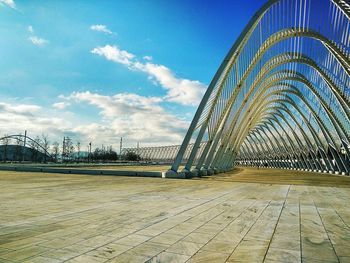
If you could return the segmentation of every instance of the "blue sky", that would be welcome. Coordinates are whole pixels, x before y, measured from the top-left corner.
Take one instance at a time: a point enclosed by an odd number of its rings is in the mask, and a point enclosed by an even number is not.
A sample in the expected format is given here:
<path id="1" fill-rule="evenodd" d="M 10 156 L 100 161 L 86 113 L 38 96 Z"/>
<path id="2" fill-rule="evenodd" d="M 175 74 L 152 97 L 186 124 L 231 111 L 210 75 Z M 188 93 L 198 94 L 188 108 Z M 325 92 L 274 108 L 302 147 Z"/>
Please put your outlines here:
<path id="1" fill-rule="evenodd" d="M 32 137 L 44 133 L 49 135 L 51 141 L 58 140 L 67 135 L 86 144 L 91 140 L 97 145 L 104 144 L 117 146 L 121 135 L 124 139 L 125 146 L 134 146 L 138 141 L 143 145 L 177 144 L 181 142 L 203 93 L 228 50 L 251 17 L 265 1 L 261 0 L 233 1 L 187 1 L 183 0 L 165 1 L 138 0 L 132 1 L 24 1 L 0 0 L 0 134 L 22 133 L 26 128 Z"/>

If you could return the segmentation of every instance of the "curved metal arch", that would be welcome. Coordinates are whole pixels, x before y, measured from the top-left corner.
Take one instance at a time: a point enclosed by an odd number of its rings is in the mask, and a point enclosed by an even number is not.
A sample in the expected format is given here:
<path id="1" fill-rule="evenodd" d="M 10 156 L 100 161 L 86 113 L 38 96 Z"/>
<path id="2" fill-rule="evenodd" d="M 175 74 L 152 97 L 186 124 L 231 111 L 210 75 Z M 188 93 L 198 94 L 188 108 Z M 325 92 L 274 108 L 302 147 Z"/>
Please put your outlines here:
<path id="1" fill-rule="evenodd" d="M 274 82 L 272 82 L 271 81 L 271 85 L 269 85 L 263 88 L 266 89 L 274 86 L 272 84 Z M 321 98 L 320 96 L 315 94 L 318 98 L 318 99 L 322 99 Z M 313 93 L 315 90 L 316 89 L 312 89 Z M 309 89 L 311 86 L 308 85 Z M 348 138 L 347 135 L 346 138 Z M 306 84 L 305 81 L 304 83 Z M 296 78 L 295 80 L 297 80 Z M 238 111 L 239 113 L 239 110 Z"/>
<path id="2" fill-rule="evenodd" d="M 316 161 L 315 164 L 316 165 L 318 170 L 321 170 L 322 165 L 321 164 L 315 154 L 313 150 L 310 150 L 310 153 L 315 160 Z M 303 135 L 305 139 L 306 144 L 312 149 L 312 146 L 310 141 L 309 140 L 308 136 Z M 284 154 L 288 153 L 289 156 L 288 150 L 289 151 L 285 144 L 285 150 Z M 273 133 L 270 132 L 274 138 L 277 143 L 279 143 L 279 142 L 276 137 L 274 137 Z M 262 124 L 269 130 L 270 130 L 267 124 L 265 123 L 266 124 Z M 280 136 L 280 140 L 284 141 L 284 138 Z M 298 125 L 301 132 L 305 132 L 300 128 L 300 125 Z M 304 160 L 304 155 L 302 155 L 302 156 Z M 283 161 L 282 164 L 284 164 Z M 282 155 L 283 157 L 283 154 Z"/>
<path id="3" fill-rule="evenodd" d="M 20 139 L 20 140 L 23 144 L 25 141 L 25 140 L 28 140 L 38 146 L 44 153 L 45 154 L 52 159 L 54 159 L 54 157 L 40 144 L 35 140 L 28 136 L 26 135 L 18 134 L 16 135 L 12 135 L 4 136 L 0 138 L 0 141 L 7 139 Z M 24 140 L 22 138 L 26 139 Z"/>
<path id="4" fill-rule="evenodd" d="M 249 90 L 247 94 L 250 94 L 256 86 L 259 83 L 263 80 L 265 76 L 267 76 L 269 72 L 281 65 L 293 62 L 301 63 L 309 66 L 316 70 L 321 77 L 331 89 L 330 90 L 336 98 L 342 109 L 346 115 L 347 119 L 350 120 L 350 112 L 348 104 L 345 99 L 339 91 L 339 90 L 336 86 L 323 70 L 319 67 L 318 67 L 316 63 L 307 57 L 301 54 L 294 58 L 285 58 L 281 53 L 281 58 L 284 58 L 284 60 L 279 60 L 276 58 L 280 56 L 277 56 L 273 58 L 264 65 L 263 68 L 266 66 L 267 70 L 262 70 L 262 72 L 254 83 Z M 272 66 L 266 64 L 272 64 Z M 300 72 L 299 75 L 303 75 Z M 267 79 L 266 82 L 270 82 Z M 317 95 L 319 98 L 321 96 Z M 315 89 L 312 90 L 315 92 Z"/>
<path id="5" fill-rule="evenodd" d="M 322 78 L 326 80 L 327 86 L 328 84 L 331 88 L 332 87 L 331 91 L 336 97 L 342 108 L 346 114 L 347 117 L 350 121 L 350 114 L 349 110 L 346 111 L 347 108 L 344 101 L 341 100 L 340 95 L 335 87 L 336 87 L 329 78 L 326 74 L 326 73 L 321 70 L 311 59 L 307 59 L 307 57 L 300 56 L 296 58 L 290 58 L 286 61 L 282 61 L 279 63 L 270 63 L 274 66 L 272 67 L 268 65 L 267 64 L 266 68 L 269 68 L 269 70 L 261 74 L 255 83 L 255 84 L 252 85 L 247 94 L 247 96 L 252 93 L 254 89 L 257 84 L 261 82 L 265 75 L 266 74 L 274 68 L 279 66 L 279 65 L 294 61 L 297 62 L 303 63 L 312 67 L 319 73 Z M 230 98 L 228 103 L 228 107 L 232 107 L 234 100 L 237 96 L 238 92 L 234 94 L 235 96 Z M 244 107 L 243 103 L 238 111 L 239 111 Z M 275 57 L 272 59 L 274 60 L 277 58 Z M 242 100 L 245 102 L 247 99 Z M 265 67 L 265 66 L 267 63 L 263 66 Z"/>
<path id="6" fill-rule="evenodd" d="M 199 155 L 196 169 L 219 168 L 219 171 L 232 168 L 236 159 L 241 155 L 247 160 L 261 154 L 271 157 L 271 166 L 292 164 L 309 169 L 324 168 L 328 171 L 335 171 L 334 163 L 340 172 L 349 173 L 350 169 L 350 132 L 346 130 L 350 125 L 349 93 L 343 86 L 350 82 L 350 39 L 346 42 L 339 38 L 335 27 L 327 28 L 323 30 L 316 30 L 320 22 L 310 9 L 305 13 L 303 19 L 296 19 L 304 13 L 298 10 L 292 12 L 288 11 L 289 20 L 280 19 L 280 24 L 265 28 L 271 15 L 283 17 L 283 8 L 295 8 L 294 0 L 273 0 L 264 5 L 249 23 L 228 53 L 214 77 L 197 111 L 171 169 L 176 172 L 186 151 L 190 154 L 185 167 L 185 173 L 192 169 L 193 160 L 198 154 L 199 145 L 203 138 L 210 138 L 204 149 Z M 323 9 L 331 8 L 343 11 L 341 20 L 350 23 L 348 6 L 337 0 L 329 0 L 329 7 L 322 2 Z M 314 42 L 316 46 L 322 53 L 318 59 L 318 52 L 306 52 Z M 282 137 L 281 133 L 288 134 L 287 130 L 291 130 L 292 138 L 286 136 L 279 142 L 277 136 Z M 305 15 L 311 12 L 312 23 L 305 22 Z M 273 11 L 272 6 L 281 3 L 278 10 Z M 297 135 L 292 126 L 292 122 L 299 130 Z M 194 136 L 194 144 L 189 148 L 189 142 Z M 300 5 L 300 8 L 310 8 L 310 5 Z M 327 21 L 331 23 L 333 18 L 329 16 Z M 333 101 L 327 101 L 328 93 Z M 300 125 L 299 120 L 303 120 L 304 125 Z M 342 28 L 341 34 L 347 33 Z M 278 70 L 281 65 L 285 70 Z M 292 154 L 287 150 L 293 148 Z M 316 2 L 321 0 L 305 0 Z M 295 21 L 294 25 L 287 21 Z M 308 123 L 309 115 L 312 121 Z M 274 132 L 268 127 L 273 127 Z M 249 149 L 248 143 L 253 150 Z M 318 115 L 317 111 L 323 114 Z M 307 117 L 303 111 L 307 112 Z M 289 160 L 284 160 L 288 156 Z M 320 85 L 321 89 L 316 88 Z"/>
<path id="7" fill-rule="evenodd" d="M 293 134 L 296 140 L 299 145 L 299 147 L 302 147 L 302 144 L 298 137 L 291 126 L 290 125 L 288 121 L 284 118 L 283 114 L 275 114 L 280 116 L 289 127 Z M 311 133 L 313 136 L 315 141 L 317 142 L 318 146 L 323 148 L 323 146 L 321 142 L 313 128 L 313 127 L 308 125 L 309 130 L 310 128 Z M 298 125 L 299 128 L 302 132 L 302 129 L 297 121 L 288 109 L 287 107 L 281 107 L 281 109 L 282 109 L 288 113 L 292 118 L 294 122 Z M 306 118 L 299 110 L 295 105 L 291 105 L 294 106 L 296 110 L 298 110 L 302 117 L 305 123 L 307 123 L 307 119 Z M 292 140 L 289 138 L 290 143 L 292 146 Z M 283 129 L 282 125 L 280 123 L 281 128 Z M 303 134 L 306 138 L 308 138 L 307 136 Z M 275 120 L 279 121 L 276 119 L 275 119 Z M 285 133 L 287 134 L 286 131 Z"/>
<path id="8" fill-rule="evenodd" d="M 331 138 L 331 142 L 335 145 L 333 137 L 329 134 L 323 124 L 317 117 L 311 106 L 307 103 L 305 103 L 307 106 L 308 110 L 312 113 L 323 133 L 325 139 L 329 142 L 330 137 Z M 303 115 L 304 122 L 308 125 L 309 125 L 307 119 L 297 106 L 292 99 L 291 99 L 286 95 L 285 94 L 285 98 L 278 100 L 278 102 L 283 102 L 281 101 L 288 103 L 294 107 L 299 113 L 302 117 Z M 260 105 L 259 108 L 265 106 L 263 103 L 261 107 Z M 270 94 L 274 95 L 275 94 L 271 93 L 267 95 L 270 96 Z M 244 132 L 243 134 L 243 138 L 245 136 Z M 269 102 L 265 103 L 268 104 Z M 297 122 L 296 120 L 293 121 Z M 283 93 L 283 91 L 280 92 Z"/>
<path id="9" fill-rule="evenodd" d="M 342 140 L 342 135 L 347 139 L 345 140 L 349 141 L 349 138 L 344 130 L 341 130 L 341 128 L 343 128 L 341 124 L 337 119 L 335 115 L 332 111 L 329 110 L 329 108 L 326 103 L 321 97 L 317 97 L 319 100 L 320 104 L 325 112 L 327 117 L 335 129 L 337 133 L 339 139 Z M 309 108 L 312 108 L 308 102 L 296 87 L 292 85 L 288 85 L 291 89 L 289 92 L 289 93 L 294 94 L 300 98 L 304 103 L 308 105 Z M 317 115 L 316 113 L 313 109 L 313 111 L 315 114 L 316 117 Z M 330 137 L 332 137 L 331 134 Z"/>
<path id="10" fill-rule="evenodd" d="M 320 148 L 324 151 L 326 151 L 326 149 L 324 149 L 320 139 L 317 135 L 316 131 L 313 128 L 307 121 L 306 117 L 304 115 L 291 99 L 287 100 L 284 101 L 288 103 L 294 107 L 302 117 L 304 121 L 307 125 L 315 140 Z M 337 165 L 340 171 L 343 167 L 344 168 L 348 171 L 349 171 L 349 165 L 346 165 L 341 157 L 342 156 L 335 156 L 340 158 L 340 161 L 336 160 Z M 327 136 L 325 136 L 329 133 L 327 131 L 324 127 L 322 123 L 319 123 L 319 126 L 321 129 L 325 138 L 327 138 Z M 284 108 L 283 106 L 284 111 L 288 112 L 291 117 L 292 117 L 294 122 L 299 126 L 298 122 L 297 121 L 287 108 L 285 105 Z M 299 139 L 298 138 L 291 126 L 288 123 L 285 119 L 283 120 L 289 125 L 290 129 L 296 138 Z M 280 114 L 281 118 L 284 114 Z M 301 130 L 302 130 L 300 126 L 299 128 Z"/>
<path id="11" fill-rule="evenodd" d="M 319 96 L 318 95 L 318 97 L 319 97 Z"/>
<path id="12" fill-rule="evenodd" d="M 281 123 L 279 122 L 277 118 L 274 118 L 277 116 L 280 116 L 282 119 L 289 127 L 293 134 L 300 148 L 304 148 L 301 142 L 298 137 L 295 133 L 288 121 L 285 119 L 284 115 L 277 111 L 273 115 L 270 113 L 268 113 L 274 117 L 273 119 L 277 122 L 282 130 L 284 130 L 284 129 Z M 233 147 L 237 152 L 239 148 L 242 141 L 243 141 L 245 137 L 244 133 L 235 143 L 236 143 Z M 272 109 L 275 111 L 279 109 L 283 109 L 289 115 L 294 117 L 289 110 L 284 107 L 276 106 L 275 105 Z M 292 141 L 291 138 L 289 138 L 288 134 L 285 132 L 290 143 L 290 145 Z M 271 107 L 267 107 L 265 108 L 261 108 L 265 111 L 269 110 L 270 108 Z M 300 125 L 296 122 L 298 126 Z M 294 119 L 292 120 L 295 121 Z"/>
<path id="13" fill-rule="evenodd" d="M 302 58 L 298 57 L 298 58 L 291 59 L 287 62 L 292 62 L 294 59 L 297 63 L 298 61 L 313 67 L 321 76 L 321 77 L 327 81 L 327 85 L 328 85 L 331 87 L 335 87 L 335 86 L 326 74 L 314 63 L 313 64 L 311 60 L 307 60 L 306 58 Z M 264 75 L 265 74 L 263 74 L 259 76 L 261 78 L 256 82 L 258 83 L 263 79 Z M 283 64 L 285 63 L 282 63 L 278 64 L 274 64 L 275 66 L 273 67 L 276 67 L 281 64 Z M 337 89 L 332 89 L 332 93 L 334 90 L 337 91 L 339 90 Z M 340 104 L 344 107 L 344 103 Z M 263 72 L 266 74 L 267 74 L 267 72 Z M 272 68 L 269 69 L 272 70 Z M 243 100 L 246 101 L 246 99 Z M 336 94 L 338 94 L 337 92 Z M 346 107 L 345 108 L 346 110 Z"/>
<path id="14" fill-rule="evenodd" d="M 304 146 L 292 127 L 285 117 L 281 112 L 277 113 L 277 114 L 270 116 L 267 118 L 271 123 L 272 124 L 272 120 L 276 122 L 284 133 L 289 142 L 289 144 L 292 149 L 293 155 L 296 155 L 301 154 L 302 156 L 302 160 L 305 164 L 306 162 L 306 158 L 304 153 L 300 149 L 304 148 Z M 295 140 L 299 147 L 299 151 L 298 152 L 296 145 L 295 147 L 294 142 L 285 129 L 276 116 L 279 116 L 287 125 L 290 129 Z M 284 111 L 291 116 L 294 116 L 284 107 L 279 107 L 280 109 Z M 301 132 L 303 130 L 298 122 L 296 122 L 296 124 Z M 304 134 L 302 135 L 306 138 L 304 139 L 310 139 Z M 274 127 L 277 131 L 276 127 L 273 124 L 272 127 Z"/>

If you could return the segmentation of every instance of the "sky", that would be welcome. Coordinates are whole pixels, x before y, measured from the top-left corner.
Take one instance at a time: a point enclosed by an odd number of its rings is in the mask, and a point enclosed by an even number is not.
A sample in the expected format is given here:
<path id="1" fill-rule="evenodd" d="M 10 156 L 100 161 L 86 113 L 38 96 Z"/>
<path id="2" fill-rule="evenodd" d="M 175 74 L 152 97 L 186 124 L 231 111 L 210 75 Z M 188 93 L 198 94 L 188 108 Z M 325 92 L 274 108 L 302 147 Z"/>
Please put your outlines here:
<path id="1" fill-rule="evenodd" d="M 120 137 L 123 137 L 124 147 L 135 147 L 138 142 L 143 146 L 180 144 L 194 115 L 197 107 L 206 89 L 224 57 L 249 20 L 266 1 L 260 0 L 234 1 L 230 0 L 179 0 L 79 1 L 0 0 L 0 135 L 23 133 L 27 130 L 29 136 L 33 137 L 47 134 L 51 141 L 62 141 L 63 136 L 67 136 L 86 145 L 91 141 L 94 146 L 105 145 L 119 146 Z"/>

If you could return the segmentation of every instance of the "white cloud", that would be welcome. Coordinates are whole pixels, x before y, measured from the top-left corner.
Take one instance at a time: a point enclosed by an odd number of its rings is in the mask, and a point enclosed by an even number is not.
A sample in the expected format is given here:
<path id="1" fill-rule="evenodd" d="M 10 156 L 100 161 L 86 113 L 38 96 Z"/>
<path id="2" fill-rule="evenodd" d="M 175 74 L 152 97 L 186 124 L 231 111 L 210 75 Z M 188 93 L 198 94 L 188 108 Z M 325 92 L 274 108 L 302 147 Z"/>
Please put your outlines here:
<path id="1" fill-rule="evenodd" d="M 0 112 L 5 112 L 11 114 L 12 114 L 31 115 L 36 112 L 38 112 L 41 108 L 40 106 L 36 105 L 25 104 L 13 105 L 6 103 L 4 103 L 0 102 Z"/>
<path id="2" fill-rule="evenodd" d="M 34 30 L 32 26 L 30 24 L 27 29 L 30 33 L 34 33 Z"/>
<path id="3" fill-rule="evenodd" d="M 102 32 L 108 34 L 113 34 L 113 32 L 112 31 L 108 29 L 106 25 L 96 24 L 98 25 L 91 25 L 90 28 L 91 30 L 96 31 Z"/>
<path id="4" fill-rule="evenodd" d="M 69 122 L 68 122 L 62 118 L 54 116 L 49 116 L 46 112 L 42 107 L 38 105 L 28 104 L 20 104 L 0 103 L 0 130 L 2 134 L 14 134 L 22 132 L 22 134 L 25 129 L 29 131 L 30 135 L 39 135 L 43 133 L 46 133 L 56 137 L 60 136 L 64 131 L 69 130 Z"/>
<path id="5" fill-rule="evenodd" d="M 40 46 L 44 45 L 48 43 L 48 40 L 41 38 L 40 38 L 36 36 L 32 36 L 28 38 L 30 39 L 29 40 L 35 45 Z"/>
<path id="6" fill-rule="evenodd" d="M 144 63 L 146 64 L 139 63 L 135 63 L 134 66 L 138 69 L 147 73 L 153 78 L 164 88 L 168 90 L 168 93 L 165 98 L 169 101 L 185 105 L 198 105 L 203 96 L 206 89 L 206 86 L 198 81 L 189 80 L 176 77 L 174 73 L 170 69 L 163 65 L 159 65 L 151 63 Z"/>
<path id="7" fill-rule="evenodd" d="M 16 9 L 16 6 L 14 1 L 12 0 L 0 0 L 0 3 L 8 6 L 11 8 Z"/>
<path id="8" fill-rule="evenodd" d="M 79 140 L 83 145 L 87 145 L 92 140 L 94 148 L 103 144 L 118 147 L 120 137 L 123 137 L 125 147 L 133 147 L 140 141 L 143 146 L 160 145 L 180 144 L 190 123 L 173 114 L 168 112 L 161 106 L 162 98 L 156 97 L 146 97 L 135 94 L 125 93 L 108 96 L 87 91 L 84 92 L 74 92 L 67 96 L 60 96 L 62 103 L 59 102 L 54 104 L 57 109 L 74 103 L 84 108 L 91 107 L 91 113 L 95 109 L 99 115 L 94 116 L 90 114 L 87 116 L 85 111 L 81 112 L 58 111 L 48 108 L 44 108 L 38 105 L 32 104 L 16 104 L 0 102 L 0 135 L 5 134 L 12 134 L 23 133 L 26 129 L 31 137 L 39 136 L 43 133 L 48 134 L 51 142 L 56 141 L 61 141 L 64 135 L 72 137 L 75 141 Z"/>
<path id="9" fill-rule="evenodd" d="M 97 47 L 92 50 L 91 53 L 102 56 L 109 60 L 128 66 L 129 69 L 144 72 L 148 74 L 150 78 L 154 80 L 168 91 L 165 98 L 166 100 L 184 105 L 198 105 L 204 94 L 207 87 L 202 82 L 177 77 L 170 69 L 163 65 L 154 64 L 150 62 L 142 63 L 136 60 L 134 55 L 124 50 L 122 50 L 115 46 L 107 45 L 103 47 Z"/>
<path id="10" fill-rule="evenodd" d="M 67 102 L 56 102 L 58 103 L 54 103 L 53 106 L 52 104 L 53 108 L 57 109 L 62 110 L 69 106 L 71 104 Z"/>
<path id="11" fill-rule="evenodd" d="M 139 141 L 153 145 L 176 144 L 181 143 L 183 137 L 189 125 L 189 122 L 182 120 L 176 116 L 167 112 L 159 104 L 163 99 L 156 97 L 144 97 L 136 94 L 126 93 L 118 94 L 111 96 L 102 95 L 88 91 L 84 92 L 74 92 L 65 99 L 79 103 L 87 103 L 100 109 L 100 114 L 103 120 L 103 124 L 92 124 L 87 127 L 79 127 L 74 130 L 76 132 L 96 134 L 96 138 L 103 133 L 107 141 L 111 141 L 116 140 L 116 137 L 125 137 L 127 141 L 133 145 Z"/>
<path id="12" fill-rule="evenodd" d="M 151 56 L 144 56 L 143 59 L 149 61 L 153 60 L 153 57 Z"/>
<path id="13" fill-rule="evenodd" d="M 131 65 L 132 61 L 131 61 L 135 56 L 132 54 L 124 50 L 120 50 L 118 47 L 114 46 L 106 45 L 107 46 L 94 48 L 91 52 L 91 53 L 103 56 L 107 59 L 125 65 Z"/>

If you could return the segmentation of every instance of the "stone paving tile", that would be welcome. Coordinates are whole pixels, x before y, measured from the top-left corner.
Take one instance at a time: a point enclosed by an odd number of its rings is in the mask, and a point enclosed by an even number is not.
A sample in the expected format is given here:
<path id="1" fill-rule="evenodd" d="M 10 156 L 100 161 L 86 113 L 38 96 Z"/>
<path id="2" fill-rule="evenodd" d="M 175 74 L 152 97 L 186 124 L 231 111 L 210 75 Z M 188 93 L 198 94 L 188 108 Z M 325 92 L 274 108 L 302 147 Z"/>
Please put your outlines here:
<path id="1" fill-rule="evenodd" d="M 87 255 L 81 255 L 64 262 L 71 263 L 100 263 L 108 261 L 106 260 L 108 259 L 93 256 Z"/>
<path id="2" fill-rule="evenodd" d="M 268 248 L 268 241 L 256 240 L 243 240 L 232 253 L 227 262 L 262 262 Z M 254 251 L 254 253 L 250 252 Z"/>
<path id="3" fill-rule="evenodd" d="M 133 254 L 140 256 L 154 257 L 155 256 L 158 254 L 159 254 L 168 248 L 168 245 L 161 244 L 155 243 L 147 242 L 135 247 L 128 251 L 128 253 Z"/>
<path id="4" fill-rule="evenodd" d="M 158 243 L 162 244 L 166 244 L 171 245 L 175 243 L 184 237 L 184 235 L 180 235 L 168 233 L 163 233 L 158 236 L 154 237 L 155 238 L 150 239 L 150 242 Z"/>
<path id="5" fill-rule="evenodd" d="M 90 251 L 86 253 L 87 255 L 104 258 L 109 259 L 111 259 L 131 249 L 133 247 L 119 244 L 109 243 L 109 244 Z"/>
<path id="6" fill-rule="evenodd" d="M 300 250 L 292 250 L 277 248 L 269 248 L 269 249 L 266 255 L 265 260 L 280 262 L 290 263 L 294 263 L 301 262 L 301 257 Z"/>
<path id="7" fill-rule="evenodd" d="M 23 262 L 24 263 L 59 263 L 63 261 L 61 260 L 56 259 L 40 256 L 39 256 L 37 257 L 31 258 Z"/>
<path id="8" fill-rule="evenodd" d="M 20 249 L 1 255 L 1 258 L 9 260 L 20 261 L 27 259 L 34 256 L 39 255 L 51 249 L 41 247 L 34 245 L 33 246 L 27 247 Z"/>
<path id="9" fill-rule="evenodd" d="M 204 244 L 203 245 L 207 243 L 213 238 L 215 234 L 209 234 L 194 232 L 192 232 L 192 233 L 185 237 L 182 241 L 195 243 L 202 244 Z"/>
<path id="10" fill-rule="evenodd" d="M 201 244 L 190 242 L 182 241 L 180 241 L 171 246 L 165 251 L 168 252 L 184 255 L 188 255 L 190 256 L 196 253 L 203 245 Z"/>
<path id="11" fill-rule="evenodd" d="M 340 261 L 337 260 L 333 261 L 327 260 L 323 260 L 311 258 L 302 257 L 302 263 L 335 263 Z"/>
<path id="12" fill-rule="evenodd" d="M 200 251 L 190 258 L 187 262 L 190 263 L 221 263 L 226 262 L 226 261 L 230 255 L 231 254 L 226 254 L 213 252 L 209 251 L 204 251 L 200 250 Z"/>
<path id="13" fill-rule="evenodd" d="M 165 180 L 150 178 L 141 178 L 52 174 L 18 173 L 0 172 L 0 182 L 3 187 L 0 193 L 1 206 L 0 223 L 0 262 L 155 262 L 321 262 L 350 262 L 350 188 L 329 187 L 330 181 L 324 186 L 278 184 L 280 170 L 270 170 L 271 176 L 265 170 L 263 178 L 276 176 L 273 183 L 267 183 L 235 182 L 235 175 L 216 176 L 192 180 Z M 252 173 L 257 170 L 248 170 Z"/>
<path id="14" fill-rule="evenodd" d="M 218 240 L 211 240 L 210 242 L 205 245 L 202 249 L 202 250 L 207 251 L 216 252 L 225 254 L 226 253 L 230 254 L 238 244 L 239 243 L 238 241 L 235 243 L 231 242 L 227 242 Z"/>
<path id="15" fill-rule="evenodd" d="M 166 263 L 182 263 L 187 262 L 190 257 L 191 256 L 180 254 L 178 254 L 166 252 L 162 252 L 162 253 L 145 262 L 146 263 Z"/>
<path id="16" fill-rule="evenodd" d="M 75 251 L 68 249 L 55 249 L 57 250 L 52 250 L 41 254 L 42 257 L 54 259 L 64 261 L 64 260 L 68 260 L 72 258 L 76 257 L 86 252 L 79 251 Z"/>
<path id="17" fill-rule="evenodd" d="M 340 263 L 350 263 L 350 257 L 344 257 L 340 256 L 339 259 Z"/>
<path id="18" fill-rule="evenodd" d="M 150 258 L 149 256 L 139 255 L 135 255 L 134 253 L 130 253 L 126 252 L 106 262 L 111 263 L 138 263 L 145 262 L 149 260 L 150 260 Z"/>
<path id="19" fill-rule="evenodd" d="M 0 245 L 0 254 L 2 248 L 13 249 L 20 249 L 25 247 L 34 245 L 42 243 L 47 242 L 46 240 L 34 237 L 29 237 L 31 238 L 26 238 L 16 241 L 11 242 Z"/>
<path id="20" fill-rule="evenodd" d="M 0 258 L 2 254 L 6 254 L 10 252 L 14 251 L 14 249 L 9 249 L 0 247 Z"/>
<path id="21" fill-rule="evenodd" d="M 131 246 L 136 246 L 146 241 L 151 239 L 151 237 L 149 236 L 140 235 L 136 234 L 132 234 L 128 236 L 118 240 L 113 243 L 119 244 Z"/>

